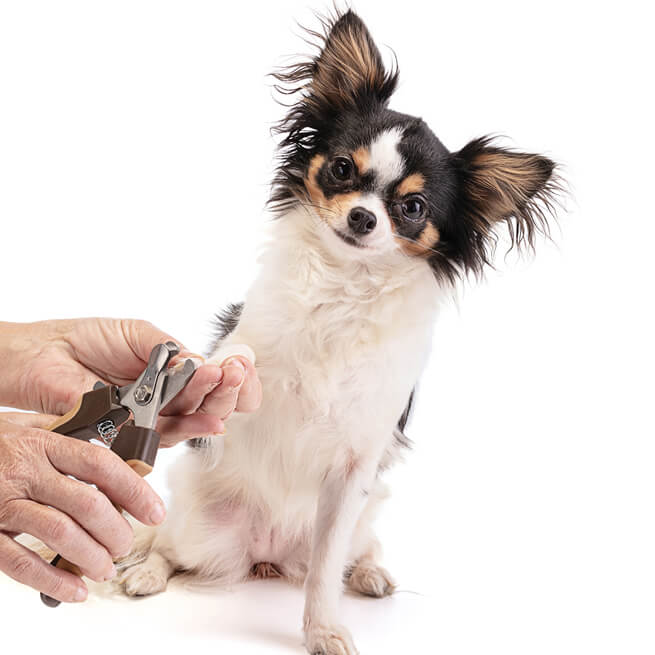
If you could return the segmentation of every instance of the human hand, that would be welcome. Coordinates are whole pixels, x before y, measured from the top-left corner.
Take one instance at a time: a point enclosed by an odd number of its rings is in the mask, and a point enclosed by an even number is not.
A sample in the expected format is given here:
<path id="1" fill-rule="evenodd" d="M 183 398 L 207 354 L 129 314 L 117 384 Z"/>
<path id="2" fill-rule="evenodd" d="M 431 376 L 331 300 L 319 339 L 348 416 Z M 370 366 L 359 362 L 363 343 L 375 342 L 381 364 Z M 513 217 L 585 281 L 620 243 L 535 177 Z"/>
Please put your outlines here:
<path id="1" fill-rule="evenodd" d="M 175 339 L 145 321 L 97 318 L 47 321 L 29 324 L 0 324 L 0 337 L 5 336 L 0 353 L 0 362 L 7 375 L 0 391 L 0 404 L 61 416 L 72 408 L 81 394 L 91 389 L 96 381 L 124 385 L 136 379 L 146 365 L 151 350 L 156 344 Z M 261 386 L 254 366 L 245 356 L 229 359 L 223 366 L 205 365 L 199 367 L 188 385 L 162 412 L 157 428 L 162 437 L 161 445 L 166 447 L 188 438 L 224 433 L 224 421 L 234 411 L 254 411 L 261 402 Z M 178 357 L 188 357 L 194 354 L 183 349 Z"/>
<path id="2" fill-rule="evenodd" d="M 113 559 L 126 555 L 131 548 L 133 537 L 132 528 L 111 502 L 124 508 L 139 521 L 154 526 L 164 520 L 165 512 L 162 501 L 146 482 L 115 454 L 108 449 L 39 429 L 55 418 L 41 415 L 0 413 L 0 570 L 16 580 L 61 601 L 68 602 L 83 601 L 87 596 L 87 587 L 81 579 L 69 572 L 53 567 L 36 554 L 14 540 L 15 535 L 26 533 L 43 541 L 48 547 L 79 567 L 84 575 L 99 582 L 113 578 L 115 574 Z M 97 490 L 78 479 L 98 486 Z"/>

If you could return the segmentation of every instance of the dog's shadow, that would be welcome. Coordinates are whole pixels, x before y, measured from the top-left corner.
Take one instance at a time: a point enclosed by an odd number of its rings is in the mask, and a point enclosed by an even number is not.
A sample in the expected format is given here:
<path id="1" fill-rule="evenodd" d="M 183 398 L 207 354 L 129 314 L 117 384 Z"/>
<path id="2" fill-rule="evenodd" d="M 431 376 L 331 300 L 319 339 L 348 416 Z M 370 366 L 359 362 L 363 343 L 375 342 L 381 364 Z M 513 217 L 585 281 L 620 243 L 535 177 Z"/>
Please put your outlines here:
<path id="1" fill-rule="evenodd" d="M 302 646 L 301 623 L 304 600 L 303 590 L 280 580 L 252 580 L 227 588 L 193 582 L 181 576 L 171 579 L 165 592 L 151 596 L 128 598 L 117 585 L 88 583 L 90 590 L 90 604 L 97 606 L 108 602 L 112 604 L 112 614 L 121 612 L 121 604 L 131 616 L 137 616 L 146 631 L 151 621 L 153 631 L 164 620 L 168 630 L 227 643 L 259 642 L 266 647 L 266 652 L 302 654 L 306 652 Z"/>
<path id="2" fill-rule="evenodd" d="M 302 588 L 279 579 L 252 580 L 227 588 L 194 582 L 182 576 L 171 579 L 166 592 L 148 597 L 127 598 L 117 586 L 90 584 L 92 605 L 109 602 L 113 604 L 113 613 L 122 614 L 120 604 L 133 617 L 138 616 L 144 630 L 151 628 L 156 631 L 164 620 L 168 630 L 196 637 L 204 637 L 223 645 L 250 643 L 261 644 L 262 652 L 300 655 L 306 652 L 302 643 L 301 624 L 304 606 L 304 593 Z M 367 622 L 366 615 L 373 611 L 377 619 L 381 620 L 394 603 L 393 597 L 378 600 L 347 593 L 343 596 L 348 612 L 356 623 L 360 620 Z"/>

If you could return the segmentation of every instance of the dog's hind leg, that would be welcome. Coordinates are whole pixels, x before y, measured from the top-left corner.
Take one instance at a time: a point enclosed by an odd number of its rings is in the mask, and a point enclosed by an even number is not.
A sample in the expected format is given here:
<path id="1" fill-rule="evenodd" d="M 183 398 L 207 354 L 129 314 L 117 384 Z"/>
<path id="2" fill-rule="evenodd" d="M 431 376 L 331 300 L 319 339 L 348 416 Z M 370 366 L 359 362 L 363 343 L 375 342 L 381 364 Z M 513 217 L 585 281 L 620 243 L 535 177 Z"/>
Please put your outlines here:
<path id="1" fill-rule="evenodd" d="M 393 594 L 396 587 L 396 583 L 386 569 L 378 564 L 378 558 L 376 554 L 376 548 L 359 558 L 353 566 L 346 571 L 344 577 L 347 588 L 359 594 L 376 598 L 381 598 Z"/>
<path id="2" fill-rule="evenodd" d="M 396 585 L 390 574 L 379 564 L 382 550 L 380 543 L 373 529 L 373 523 L 380 504 L 387 497 L 388 493 L 385 485 L 378 480 L 369 494 L 369 500 L 359 519 L 351 540 L 350 562 L 344 573 L 344 581 L 347 588 L 357 593 L 371 597 L 380 598 L 390 595 L 394 592 Z"/>

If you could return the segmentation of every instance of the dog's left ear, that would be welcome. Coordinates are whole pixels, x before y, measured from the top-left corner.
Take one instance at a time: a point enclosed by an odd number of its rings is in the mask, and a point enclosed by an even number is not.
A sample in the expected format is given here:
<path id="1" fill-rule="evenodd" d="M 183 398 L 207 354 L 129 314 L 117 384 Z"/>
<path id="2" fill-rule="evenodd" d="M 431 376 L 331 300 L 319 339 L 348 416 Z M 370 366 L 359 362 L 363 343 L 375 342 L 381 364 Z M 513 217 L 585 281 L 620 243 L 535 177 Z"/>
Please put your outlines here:
<path id="1" fill-rule="evenodd" d="M 451 156 L 458 180 L 458 203 L 463 217 L 469 221 L 480 242 L 493 239 L 492 232 L 497 224 L 504 222 L 508 225 L 513 244 L 520 245 L 525 242 L 532 248 L 536 232 L 548 233 L 547 213 L 551 213 L 554 197 L 558 189 L 557 183 L 553 181 L 554 162 L 541 155 L 520 153 L 494 146 L 488 137 L 472 141 L 461 150 Z"/>

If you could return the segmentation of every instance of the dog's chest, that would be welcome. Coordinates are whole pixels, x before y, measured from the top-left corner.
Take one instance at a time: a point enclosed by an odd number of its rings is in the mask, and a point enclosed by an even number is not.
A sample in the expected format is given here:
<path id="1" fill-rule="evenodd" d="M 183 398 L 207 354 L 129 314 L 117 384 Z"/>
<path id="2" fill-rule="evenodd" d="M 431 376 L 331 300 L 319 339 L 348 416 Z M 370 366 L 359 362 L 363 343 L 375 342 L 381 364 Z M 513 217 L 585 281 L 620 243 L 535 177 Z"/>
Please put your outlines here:
<path id="1" fill-rule="evenodd" d="M 427 359 L 437 304 L 437 294 L 432 276 L 426 265 L 424 272 L 418 271 L 412 279 L 393 280 L 385 286 L 375 281 L 355 280 L 340 288 L 308 275 L 271 283 L 273 276 L 262 275 L 247 297 L 239 325 L 227 341 L 248 344 L 256 352 L 258 372 L 263 386 L 263 404 L 253 415 L 239 415 L 231 419 L 230 432 L 234 437 L 228 445 L 223 463 L 235 471 L 248 471 L 249 483 L 280 496 L 266 502 L 285 507 L 288 512 L 295 499 L 305 496 L 312 497 L 329 464 L 354 454 L 374 457 L 384 441 L 390 439 Z"/>
<path id="2" fill-rule="evenodd" d="M 259 370 L 266 400 L 272 403 L 274 410 L 288 416 L 302 417 L 303 423 L 337 425 L 354 420 L 393 425 L 397 421 L 427 358 L 436 305 L 432 280 L 422 280 L 422 285 L 383 294 L 351 297 L 345 292 L 341 296 L 325 294 L 307 305 L 277 303 L 275 318 L 255 324 L 255 316 L 247 315 L 236 336 L 249 342 L 258 354 Z"/>

